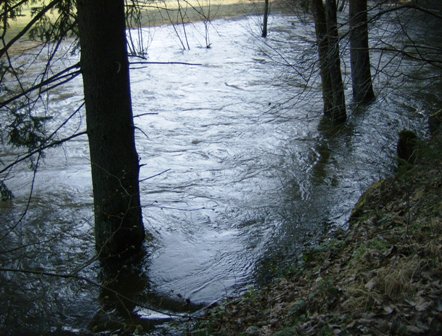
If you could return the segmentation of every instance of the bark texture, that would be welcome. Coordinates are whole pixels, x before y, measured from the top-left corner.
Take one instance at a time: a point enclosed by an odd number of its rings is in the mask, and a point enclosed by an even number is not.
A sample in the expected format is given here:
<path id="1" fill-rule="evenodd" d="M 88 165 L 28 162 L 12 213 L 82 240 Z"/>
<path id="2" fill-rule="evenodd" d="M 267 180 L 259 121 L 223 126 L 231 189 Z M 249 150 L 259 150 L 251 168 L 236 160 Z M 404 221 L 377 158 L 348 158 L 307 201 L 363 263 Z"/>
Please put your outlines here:
<path id="1" fill-rule="evenodd" d="M 368 37 L 367 12 L 367 0 L 350 0 L 349 8 L 350 22 L 350 48 L 351 70 L 353 97 L 354 102 L 358 104 L 366 104 L 373 100 L 375 97 L 373 90 L 371 76 Z"/>
<path id="2" fill-rule="evenodd" d="M 337 9 L 335 0 L 326 0 L 325 8 L 322 0 L 312 0 L 311 2 L 315 23 L 316 36 L 318 45 L 318 50 L 324 107 L 324 114 L 334 122 L 340 123 L 346 120 L 346 116 L 345 97 L 340 65 L 339 38 L 338 34 L 336 13 Z"/>
<path id="3" fill-rule="evenodd" d="M 333 99 L 331 81 L 330 73 L 328 65 L 328 57 L 329 49 L 328 42 L 326 18 L 325 9 L 322 0 L 312 0 L 312 4 L 311 6 L 315 22 L 315 26 L 316 38 L 318 46 L 318 51 L 320 71 L 322 90 L 323 99 L 324 107 L 324 114 L 327 115 L 330 113 L 333 105 Z"/>
<path id="4" fill-rule="evenodd" d="M 337 13 L 336 0 L 326 0 L 326 16 L 329 45 L 329 68 L 333 95 L 333 104 L 330 116 L 334 122 L 342 122 L 346 120 L 346 113 L 344 89 L 342 78 L 340 63 L 340 58 L 339 37 L 337 25 Z"/>
<path id="5" fill-rule="evenodd" d="M 95 236 L 97 252 L 102 259 L 133 254 L 139 251 L 145 236 L 139 199 L 139 164 L 135 144 L 133 118 L 131 104 L 130 87 L 125 27 L 124 0 L 78 0 L 77 5 L 81 52 L 81 65 L 83 78 L 88 133 L 92 171 L 95 219 Z"/>

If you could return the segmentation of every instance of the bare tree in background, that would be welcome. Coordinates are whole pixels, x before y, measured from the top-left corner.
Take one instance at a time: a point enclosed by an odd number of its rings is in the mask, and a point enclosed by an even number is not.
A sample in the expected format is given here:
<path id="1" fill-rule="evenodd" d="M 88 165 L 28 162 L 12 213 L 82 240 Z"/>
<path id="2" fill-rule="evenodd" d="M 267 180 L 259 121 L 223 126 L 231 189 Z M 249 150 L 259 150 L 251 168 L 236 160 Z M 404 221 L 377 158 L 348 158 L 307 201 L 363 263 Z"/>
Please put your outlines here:
<path id="1" fill-rule="evenodd" d="M 264 6 L 263 23 L 262 33 L 262 37 L 267 37 L 268 31 L 268 25 L 269 7 L 269 0 L 265 0 Z"/>

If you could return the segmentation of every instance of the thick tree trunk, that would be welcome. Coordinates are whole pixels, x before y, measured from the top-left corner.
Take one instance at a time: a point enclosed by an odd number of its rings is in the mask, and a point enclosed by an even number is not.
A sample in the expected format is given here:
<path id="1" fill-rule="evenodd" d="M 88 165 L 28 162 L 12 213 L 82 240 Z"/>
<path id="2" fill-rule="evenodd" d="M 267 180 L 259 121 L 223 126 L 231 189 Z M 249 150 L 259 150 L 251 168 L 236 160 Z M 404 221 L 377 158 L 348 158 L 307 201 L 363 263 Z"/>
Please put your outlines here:
<path id="1" fill-rule="evenodd" d="M 358 104 L 366 104 L 373 100 L 375 96 L 373 90 L 370 68 L 370 64 L 368 40 L 367 13 L 367 0 L 350 0 L 349 12 L 350 18 L 350 48 L 351 70 L 353 97 L 354 102 Z"/>
<path id="2" fill-rule="evenodd" d="M 326 0 L 326 15 L 328 38 L 329 45 L 328 60 L 333 96 L 333 106 L 330 115 L 331 119 L 335 122 L 342 122 L 346 120 L 346 116 L 345 97 L 340 64 L 339 38 L 337 26 L 337 13 L 336 0 Z"/>
<path id="3" fill-rule="evenodd" d="M 342 122 L 346 120 L 345 98 L 342 78 L 340 66 L 339 41 L 337 26 L 336 9 L 336 4 L 335 0 L 327 0 L 325 8 L 322 0 L 313 0 L 311 1 L 315 24 L 316 35 L 318 46 L 318 50 L 324 107 L 324 114 L 335 122 Z"/>
<path id="4" fill-rule="evenodd" d="M 93 188 L 95 217 L 95 236 L 97 252 L 102 259 L 130 255 L 139 251 L 145 236 L 141 213 L 138 182 L 139 174 L 138 156 L 135 147 L 133 117 L 131 106 L 129 73 L 125 31 L 124 0 L 78 0 L 77 4 L 81 54 L 81 64 L 83 79 L 86 109 L 87 129 L 89 141 Z"/>
<path id="5" fill-rule="evenodd" d="M 320 71 L 322 90 L 323 99 L 324 107 L 324 114 L 328 116 L 331 112 L 333 104 L 333 98 L 330 74 L 328 64 L 328 52 L 329 54 L 327 31 L 326 18 L 324 6 L 322 0 L 312 0 L 311 6 L 315 22 L 316 40 L 317 40 Z"/>

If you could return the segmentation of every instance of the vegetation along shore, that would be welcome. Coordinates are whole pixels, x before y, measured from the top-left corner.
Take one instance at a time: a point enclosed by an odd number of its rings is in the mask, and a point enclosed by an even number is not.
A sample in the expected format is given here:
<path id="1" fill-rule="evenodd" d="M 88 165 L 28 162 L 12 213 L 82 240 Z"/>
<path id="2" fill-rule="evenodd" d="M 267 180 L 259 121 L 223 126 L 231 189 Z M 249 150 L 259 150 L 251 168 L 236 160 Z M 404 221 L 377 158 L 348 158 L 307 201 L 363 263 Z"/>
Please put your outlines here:
<path id="1" fill-rule="evenodd" d="M 442 134 L 438 129 L 429 142 L 418 142 L 415 147 L 417 160 L 413 165 L 402 161 L 395 176 L 373 184 L 361 198 L 351 214 L 349 231 L 337 232 L 324 240 L 315 248 L 305 253 L 301 262 L 295 261 L 292 269 L 271 284 L 261 289 L 251 290 L 242 297 L 228 301 L 209 311 L 199 322 L 191 335 L 270 335 L 278 336 L 305 335 L 442 335 L 442 200 L 441 196 L 442 180 Z"/>

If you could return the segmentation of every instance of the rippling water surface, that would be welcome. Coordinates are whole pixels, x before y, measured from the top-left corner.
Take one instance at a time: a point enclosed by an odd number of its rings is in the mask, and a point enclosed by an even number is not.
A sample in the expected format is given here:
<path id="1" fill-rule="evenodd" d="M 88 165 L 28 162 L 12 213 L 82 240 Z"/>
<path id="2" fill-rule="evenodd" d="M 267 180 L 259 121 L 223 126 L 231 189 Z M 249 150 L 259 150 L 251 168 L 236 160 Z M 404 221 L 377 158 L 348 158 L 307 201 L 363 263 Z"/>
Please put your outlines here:
<path id="1" fill-rule="evenodd" d="M 353 112 L 344 127 L 330 131 L 320 125 L 322 105 L 316 79 L 307 86 L 302 78 L 317 76 L 293 66 L 314 56 L 315 50 L 312 46 L 313 27 L 288 16 L 272 17 L 269 39 L 259 39 L 258 18 L 212 22 L 209 27 L 210 48 L 206 48 L 206 27 L 200 23 L 187 26 L 190 50 L 181 51 L 175 31 L 170 27 L 144 29 L 149 61 L 167 64 L 133 64 L 131 72 L 133 105 L 137 130 L 137 146 L 141 162 L 141 191 L 145 227 L 155 238 L 140 267 L 122 276 L 121 292 L 138 303 L 132 307 L 138 322 L 168 317 L 150 310 L 184 311 L 188 303 L 207 304 L 242 290 L 266 273 L 260 265 L 296 255 L 322 231 L 335 227 L 345 227 L 351 209 L 364 189 L 372 182 L 394 171 L 396 134 L 403 128 L 413 129 L 422 136 L 426 135 L 427 115 L 440 100 L 436 92 L 438 83 L 406 80 L 396 89 L 387 89 L 387 74 L 399 64 L 374 54 L 375 61 L 386 65 L 385 72 L 377 75 L 378 100 L 365 111 Z M 118 309 L 109 308 L 106 292 L 98 287 L 105 277 L 95 261 L 87 262 L 94 256 L 91 178 L 86 137 L 81 137 L 48 151 L 40 161 L 29 209 L 19 223 L 15 225 L 27 207 L 29 188 L 33 175 L 25 163 L 11 171 L 6 181 L 16 198 L 1 205 L 0 212 L 3 224 L 1 260 L 3 267 L 46 272 L 40 275 L 2 271 L 0 296 L 2 301 L 0 325 L 25 330 L 84 330 L 105 319 L 103 310 L 118 317 Z M 82 103 L 82 80 L 78 79 L 50 94 L 49 112 L 56 116 L 47 127 L 55 128 Z M 62 129 L 60 133 L 66 136 L 85 129 L 85 119 L 81 110 Z M 5 146 L 1 155 L 2 164 L 14 160 L 16 151 Z M 414 74 L 413 65 L 402 62 L 401 67 Z M 64 62 L 76 62 L 76 55 L 64 58 Z M 63 278 L 51 275 L 58 273 L 76 275 Z M 166 62 L 193 63 L 186 65 Z"/>

